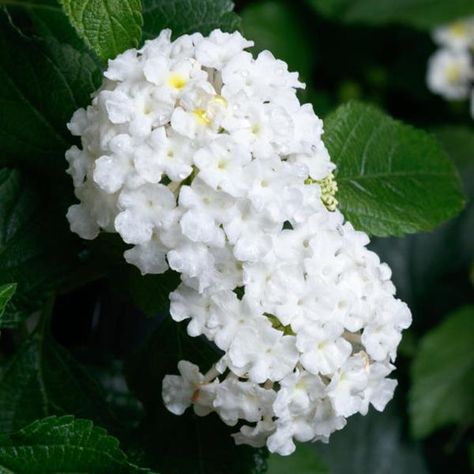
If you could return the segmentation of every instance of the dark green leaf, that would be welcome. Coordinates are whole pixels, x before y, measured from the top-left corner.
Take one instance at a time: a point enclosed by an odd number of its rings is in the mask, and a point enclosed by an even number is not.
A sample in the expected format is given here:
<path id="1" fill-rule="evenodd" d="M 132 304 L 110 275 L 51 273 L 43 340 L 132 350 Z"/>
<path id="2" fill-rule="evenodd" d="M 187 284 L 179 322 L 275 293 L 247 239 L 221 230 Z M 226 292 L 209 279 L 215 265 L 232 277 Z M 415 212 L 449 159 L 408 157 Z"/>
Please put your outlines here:
<path id="1" fill-rule="evenodd" d="M 137 46 L 141 36 L 142 17 L 140 0 L 60 0 L 67 15 L 78 33 L 96 54 L 104 60 L 113 58 L 123 51 Z"/>
<path id="2" fill-rule="evenodd" d="M 431 135 L 388 117 L 376 108 L 358 103 L 350 103 L 340 107 L 325 120 L 325 131 L 324 139 L 332 159 L 337 164 L 336 177 L 339 188 L 337 196 L 342 213 L 358 229 L 377 236 L 400 235 L 413 232 L 430 230 L 458 213 L 464 205 L 460 182 L 455 168 L 444 151 Z"/>
<path id="3" fill-rule="evenodd" d="M 123 474 L 145 473 L 150 471 L 146 469 L 142 469 L 128 462 L 127 458 L 119 446 L 118 440 L 110 435 L 103 429 L 95 426 L 90 420 L 74 419 L 71 415 L 61 417 L 50 417 L 39 420 L 14 433 L 0 436 L 0 471 L 4 473 L 27 474 L 38 474 L 77 473 L 100 474 L 106 473 Z"/>
<path id="4" fill-rule="evenodd" d="M 101 233 L 97 239 L 89 244 L 92 259 L 101 267 L 105 269 L 111 285 L 114 295 L 117 299 L 131 303 L 148 316 L 155 316 L 159 313 L 167 310 L 169 306 L 169 293 L 177 287 L 180 281 L 179 274 L 171 270 L 159 275 L 142 275 L 136 267 L 125 262 L 123 254 L 128 247 L 117 234 L 111 234 Z"/>
<path id="5" fill-rule="evenodd" d="M 161 311 L 166 310 L 169 306 L 169 293 L 177 288 L 180 281 L 179 274 L 170 270 L 161 275 L 141 275 L 138 270 L 133 267 L 128 271 L 128 288 L 132 300 L 139 309 L 149 316 L 155 316 Z"/>
<path id="6" fill-rule="evenodd" d="M 372 410 L 365 416 L 356 415 L 348 419 L 348 424 L 340 431 L 333 433 L 328 444 L 318 443 L 312 445 L 314 450 L 319 454 L 329 467 L 329 473 L 334 474 L 428 474 L 429 470 L 422 455 L 420 447 L 417 443 L 405 438 L 403 428 L 403 414 L 398 407 L 396 398 L 385 409 L 382 413 Z"/>
<path id="7" fill-rule="evenodd" d="M 256 450 L 246 446 L 236 446 L 230 435 L 236 428 L 230 429 L 216 416 L 197 417 L 189 409 L 183 416 L 176 416 L 167 411 L 162 402 L 161 393 L 162 380 L 165 375 L 177 373 L 177 362 L 184 359 L 197 364 L 205 373 L 220 356 L 206 341 L 199 338 L 191 338 L 185 334 L 185 325 L 174 323 L 168 316 L 159 326 L 144 348 L 127 364 L 126 375 L 130 388 L 145 407 L 146 414 L 140 432 L 135 436 L 137 447 L 145 450 L 145 463 L 167 474 L 249 474 L 265 472 L 265 461 L 260 450 Z"/>
<path id="8" fill-rule="evenodd" d="M 276 454 L 270 455 L 268 459 L 268 467 L 267 474 L 287 474 L 291 473 L 296 474 L 331 474 L 327 467 L 312 447 L 304 444 L 300 444 L 292 455 L 288 456 L 280 456 Z"/>
<path id="9" fill-rule="evenodd" d="M 16 290 L 16 283 L 9 283 L 1 285 L 0 286 L 0 322 L 1 320 L 6 306 L 15 292 Z"/>
<path id="10" fill-rule="evenodd" d="M 68 352 L 53 340 L 46 327 L 46 323 L 43 319 L 36 329 L 20 347 L 14 355 L 5 365 L 0 375 L 0 432 L 9 432 L 20 428 L 38 418 L 53 415 L 71 414 L 92 419 L 99 424 L 108 428 L 116 426 L 116 421 L 109 409 L 97 384 L 68 353 Z"/>
<path id="11" fill-rule="evenodd" d="M 459 423 L 468 426 L 474 422 L 474 306 L 468 306 L 460 309 L 452 314 L 441 324 L 429 332 L 422 338 L 420 346 L 412 368 L 412 389 L 410 393 L 410 409 L 412 429 L 415 436 L 424 437 L 439 428 L 452 423 Z"/>
<path id="12" fill-rule="evenodd" d="M 174 37 L 184 34 L 189 33 L 199 32 L 203 34 L 208 34 L 214 29 L 219 28 L 224 31 L 232 32 L 239 28 L 240 20 L 238 16 L 233 12 L 234 4 L 232 0 L 142 0 L 144 21 L 143 34 L 146 39 L 157 37 L 162 29 L 167 28 L 171 29 Z"/>
<path id="13" fill-rule="evenodd" d="M 79 261 L 75 254 L 77 250 L 77 242 L 67 229 L 64 217 L 59 223 L 54 220 L 52 214 L 53 207 L 48 205 L 48 201 L 38 194 L 32 184 L 17 171 L 8 169 L 0 169 L 0 284 L 14 281 L 18 283 L 17 290 L 3 316 L 0 326 L 10 327 L 39 307 L 47 295 L 62 282 L 69 272 L 78 265 Z"/>
<path id="14" fill-rule="evenodd" d="M 390 23 L 401 23 L 428 30 L 445 23 L 474 14 L 474 5 L 472 0 L 452 0 L 448 2 L 444 0 L 307 0 L 310 4 L 321 13 L 337 20 L 352 23 L 363 23 L 376 25 Z"/>
<path id="15" fill-rule="evenodd" d="M 295 9 L 286 2 L 265 0 L 265 1 L 251 4 L 242 11 L 242 30 L 248 39 L 255 41 L 255 49 L 259 52 L 266 49 L 270 50 L 276 57 L 287 62 L 290 68 L 298 72 L 305 78 L 309 78 L 315 57 L 310 38 L 307 33 L 303 20 Z"/>
<path id="16" fill-rule="evenodd" d="M 36 0 L 32 2 L 28 0 L 0 0 L 0 4 L 5 3 L 8 7 L 8 11 L 14 24 L 21 25 L 21 31 L 25 34 L 33 33 L 33 35 L 45 38 L 50 37 L 54 38 L 63 43 L 69 44 L 80 50 L 87 48 L 78 36 L 71 24 L 58 0 Z M 31 29 L 22 16 L 20 16 L 26 12 L 31 21 L 33 28 Z"/>
<path id="17" fill-rule="evenodd" d="M 0 14 L 0 103 L 3 111 L 0 117 L 0 162 L 17 165 L 26 164 L 44 172 L 46 167 L 63 170 L 65 166 L 64 153 L 71 137 L 66 128 L 66 124 L 76 109 L 89 103 L 91 94 L 100 84 L 100 71 L 97 64 L 88 53 L 79 51 L 67 44 L 61 44 L 56 39 L 41 40 L 29 39 L 20 35 L 10 27 L 4 17 Z"/>

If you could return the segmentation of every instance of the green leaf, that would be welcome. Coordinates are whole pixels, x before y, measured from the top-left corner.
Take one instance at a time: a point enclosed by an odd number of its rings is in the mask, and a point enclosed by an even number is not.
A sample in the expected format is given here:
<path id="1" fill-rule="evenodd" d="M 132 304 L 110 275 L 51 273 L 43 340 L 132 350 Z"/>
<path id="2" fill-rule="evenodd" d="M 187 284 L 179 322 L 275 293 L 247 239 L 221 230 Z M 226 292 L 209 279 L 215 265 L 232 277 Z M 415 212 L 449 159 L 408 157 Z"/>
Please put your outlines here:
<path id="1" fill-rule="evenodd" d="M 138 449 L 145 449 L 146 464 L 166 474 L 180 474 L 184 473 L 203 474 L 255 474 L 264 472 L 265 466 L 264 451 L 251 448 L 247 446 L 236 446 L 230 435 L 236 428 L 229 428 L 214 414 L 204 417 L 196 417 L 189 408 L 183 416 L 174 416 L 163 405 L 161 391 L 163 377 L 167 374 L 176 374 L 178 360 L 188 360 L 197 364 L 205 373 L 220 356 L 213 347 L 202 338 L 191 338 L 185 334 L 185 324 L 177 324 L 167 317 L 161 323 L 145 346 L 127 363 L 125 373 L 131 390 L 143 404 L 146 412 L 141 428 L 136 434 L 135 439 Z"/>
<path id="2" fill-rule="evenodd" d="M 298 444 L 295 452 L 289 456 L 281 456 L 274 454 L 270 455 L 268 459 L 268 467 L 267 474 L 286 474 L 290 473 L 299 474 L 331 474 L 327 467 L 312 447 L 304 444 Z"/>
<path id="3" fill-rule="evenodd" d="M 437 429 L 453 423 L 459 423 L 467 427 L 474 422 L 474 306 L 466 306 L 449 315 L 443 323 L 430 331 L 422 338 L 417 355 L 412 366 L 412 388 L 410 392 L 410 410 L 412 431 L 416 437 L 425 437 Z"/>
<path id="4" fill-rule="evenodd" d="M 90 95 L 100 84 L 101 74 L 98 65 L 88 53 L 77 50 L 70 45 L 60 43 L 52 38 L 45 40 L 28 39 L 12 29 L 2 14 L 0 14 L 0 102 L 3 110 L 0 116 L 0 163 L 7 163 L 15 166 L 24 165 L 32 166 L 43 173 L 52 169 L 63 171 L 65 167 L 64 153 L 72 138 L 66 127 L 74 111 L 90 102 Z"/>
<path id="5" fill-rule="evenodd" d="M 413 441 L 404 435 L 403 420 L 404 413 L 399 409 L 404 406 L 396 399 L 391 401 L 382 414 L 372 409 L 366 416 L 356 415 L 349 418 L 346 428 L 332 434 L 328 444 L 317 442 L 311 446 L 327 465 L 331 474 L 426 474 L 430 472 L 424 459 L 419 443 Z M 299 474 L 296 470 L 292 472 Z"/>
<path id="6" fill-rule="evenodd" d="M 17 284 L 15 283 L 10 283 L 8 284 L 0 285 L 0 322 L 1 320 L 6 306 L 15 292 L 16 290 Z"/>
<path id="7" fill-rule="evenodd" d="M 67 15 L 78 33 L 96 54 L 104 60 L 113 58 L 123 51 L 137 46 L 141 36 L 142 17 L 140 0 L 60 0 Z"/>
<path id="8" fill-rule="evenodd" d="M 176 289 L 180 281 L 179 274 L 171 270 L 159 275 L 142 275 L 136 267 L 125 262 L 123 254 L 129 247 L 117 234 L 103 233 L 88 245 L 91 252 L 91 259 L 99 266 L 105 269 L 114 297 L 118 300 L 133 304 L 148 316 L 155 316 L 159 313 L 169 309 L 169 293 Z"/>
<path id="9" fill-rule="evenodd" d="M 110 411 L 97 384 L 69 354 L 64 348 L 54 341 L 48 331 L 46 318 L 42 319 L 33 333 L 28 337 L 2 369 L 0 376 L 0 432 L 9 432 L 20 428 L 38 418 L 53 415 L 71 414 L 92 419 L 97 423 L 107 428 L 117 428 L 117 421 Z"/>
<path id="10" fill-rule="evenodd" d="M 63 43 L 69 44 L 73 46 L 78 50 L 82 50 L 87 48 L 83 41 L 79 38 L 75 30 L 70 23 L 65 13 L 58 0 L 36 0 L 32 2 L 29 0 L 0 0 L 0 4 L 7 5 L 10 17 L 16 26 L 21 26 L 21 30 L 23 34 L 28 35 L 28 34 L 45 38 L 52 37 Z M 32 23 L 32 29 L 24 20 L 24 16 L 21 16 L 26 12 Z"/>
<path id="11" fill-rule="evenodd" d="M 353 102 L 340 107 L 325 120 L 325 133 L 323 139 L 337 168 L 335 175 L 340 190 L 336 196 L 343 214 L 356 228 L 377 236 L 400 235 L 414 232 L 431 230 L 444 221 L 453 217 L 462 209 L 464 204 L 460 181 L 454 166 L 444 151 L 430 134 L 394 120 L 374 107 Z"/>
<path id="12" fill-rule="evenodd" d="M 455 161 L 458 166 L 474 166 L 474 131 L 472 127 L 462 126 L 445 126 L 443 127 L 438 127 L 433 130 L 434 133 L 448 153 Z"/>
<path id="13" fill-rule="evenodd" d="M 59 286 L 65 277 L 80 264 L 76 255 L 77 241 L 67 229 L 65 219 L 57 222 L 52 214 L 54 208 L 45 197 L 38 193 L 30 180 L 26 179 L 16 170 L 0 169 L 0 284 L 18 282 L 17 290 L 6 309 L 1 321 L 0 327 L 11 327 L 40 306 L 49 293 Z"/>
<path id="14" fill-rule="evenodd" d="M 324 15 L 339 21 L 350 23 L 363 23 L 375 25 L 391 23 L 400 23 L 428 30 L 445 23 L 474 14 L 474 5 L 472 0 L 452 0 L 448 2 L 444 0 L 307 0 L 313 7 Z"/>
<path id="15" fill-rule="evenodd" d="M 234 5 L 233 0 L 142 0 L 144 24 L 143 31 L 144 39 L 155 38 L 163 28 L 171 28 L 174 37 L 189 33 L 199 32 L 205 35 L 210 33 L 214 29 L 219 28 L 224 31 L 231 32 L 239 29 L 240 19 L 233 11 Z"/>
<path id="16" fill-rule="evenodd" d="M 50 417 L 39 420 L 14 433 L 0 436 L 0 473 L 29 474 L 81 473 L 96 474 L 110 473 L 119 474 L 130 474 L 152 472 L 147 469 L 142 469 L 128 462 L 127 457 L 120 448 L 118 440 L 110 435 L 103 429 L 95 426 L 90 420 L 74 419 L 72 416 Z"/>
<path id="17" fill-rule="evenodd" d="M 131 296 L 131 299 L 139 309 L 149 316 L 155 316 L 161 311 L 167 310 L 169 306 L 169 293 L 176 289 L 180 281 L 179 274 L 170 270 L 161 275 L 141 275 L 136 268 L 132 267 L 128 272 L 128 290 Z"/>
<path id="18" fill-rule="evenodd" d="M 310 76 L 315 56 L 310 38 L 304 24 L 304 18 L 301 18 L 296 9 L 286 2 L 265 0 L 257 3 L 251 3 L 242 12 L 242 29 L 246 37 L 255 42 L 255 50 L 259 52 L 266 49 L 270 50 L 276 57 L 287 62 L 290 68 L 298 72 L 306 79 Z"/>

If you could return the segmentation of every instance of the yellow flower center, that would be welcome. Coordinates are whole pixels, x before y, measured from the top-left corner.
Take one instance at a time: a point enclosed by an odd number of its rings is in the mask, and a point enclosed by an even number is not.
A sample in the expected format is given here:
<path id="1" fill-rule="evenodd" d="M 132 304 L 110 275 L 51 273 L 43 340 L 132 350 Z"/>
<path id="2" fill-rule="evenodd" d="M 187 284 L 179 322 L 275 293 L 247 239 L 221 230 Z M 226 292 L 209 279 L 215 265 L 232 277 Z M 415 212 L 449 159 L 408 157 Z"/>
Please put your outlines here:
<path id="1" fill-rule="evenodd" d="M 172 88 L 179 90 L 183 88 L 184 87 L 186 83 L 186 79 L 185 78 L 182 74 L 178 73 L 172 73 L 168 78 L 168 85 Z"/>
<path id="2" fill-rule="evenodd" d="M 459 22 L 452 24 L 449 28 L 449 30 L 452 35 L 457 38 L 461 38 L 465 37 L 467 33 L 467 29 L 465 24 L 461 22 Z"/>
<path id="3" fill-rule="evenodd" d="M 452 64 L 447 67 L 446 72 L 446 77 L 448 82 L 452 84 L 455 84 L 459 82 L 461 76 L 461 72 L 460 67 L 456 64 Z"/>
<path id="4" fill-rule="evenodd" d="M 211 122 L 206 110 L 201 108 L 197 108 L 193 110 L 193 113 L 200 124 L 205 125 L 209 125 Z"/>

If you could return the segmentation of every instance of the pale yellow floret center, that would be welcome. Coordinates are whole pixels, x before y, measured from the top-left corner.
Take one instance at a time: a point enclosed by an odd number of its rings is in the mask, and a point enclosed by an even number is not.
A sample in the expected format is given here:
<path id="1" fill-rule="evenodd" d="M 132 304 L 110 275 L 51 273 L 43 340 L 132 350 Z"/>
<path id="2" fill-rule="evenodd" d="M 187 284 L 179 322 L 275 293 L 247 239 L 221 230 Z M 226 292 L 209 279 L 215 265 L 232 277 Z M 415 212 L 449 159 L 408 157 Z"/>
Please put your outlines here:
<path id="1" fill-rule="evenodd" d="M 209 125 L 211 122 L 206 110 L 201 108 L 197 108 L 193 110 L 193 113 L 200 124 L 205 125 Z"/>
<path id="2" fill-rule="evenodd" d="M 455 37 L 459 38 L 463 38 L 465 37 L 467 33 L 467 29 L 465 24 L 461 22 L 459 22 L 451 25 L 449 28 L 450 33 Z"/>
<path id="3" fill-rule="evenodd" d="M 179 90 L 183 88 L 184 87 L 186 83 L 186 79 L 182 74 L 178 73 L 172 73 L 168 78 L 168 85 L 172 88 Z"/>
<path id="4" fill-rule="evenodd" d="M 446 69 L 446 78 L 449 83 L 454 84 L 458 83 L 460 79 L 461 75 L 461 68 L 456 64 L 450 64 Z"/>

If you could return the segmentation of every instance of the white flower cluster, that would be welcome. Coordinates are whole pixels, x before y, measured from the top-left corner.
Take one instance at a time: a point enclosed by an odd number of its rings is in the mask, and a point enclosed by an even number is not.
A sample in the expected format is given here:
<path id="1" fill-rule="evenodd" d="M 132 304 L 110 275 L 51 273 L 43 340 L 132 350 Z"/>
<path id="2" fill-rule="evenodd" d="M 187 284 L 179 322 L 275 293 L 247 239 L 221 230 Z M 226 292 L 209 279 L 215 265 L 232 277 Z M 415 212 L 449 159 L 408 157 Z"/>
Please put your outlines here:
<path id="1" fill-rule="evenodd" d="M 190 319 L 187 329 L 191 336 L 206 335 L 224 354 L 205 376 L 188 360 L 178 363 L 179 375 L 167 375 L 163 382 L 163 400 L 170 411 L 180 415 L 191 405 L 199 416 L 215 411 L 228 426 L 240 423 L 235 442 L 267 447 L 274 452 L 287 455 L 295 449 L 294 441 L 327 440 L 330 434 L 346 425 L 346 417 L 358 412 L 365 414 L 370 403 L 381 411 L 392 396 L 396 381 L 385 378 L 392 370 L 401 331 L 412 322 L 407 306 L 395 298 L 390 269 L 365 247 L 370 239 L 347 223 L 336 208 L 333 166 L 321 138 L 322 124 L 310 105 L 300 105 L 295 90 L 303 86 L 296 75 L 266 50 L 255 58 L 244 49 L 253 44 L 238 33 L 228 34 L 215 29 L 207 38 L 196 34 L 171 41 L 168 30 L 139 50 L 128 50 L 109 63 L 105 81 L 89 108 L 76 111 L 68 128 L 82 139 L 82 150 L 74 146 L 66 153 L 79 202 L 67 212 L 72 230 L 90 240 L 101 230 L 116 232 L 131 246 L 124 258 L 145 273 L 162 273 L 169 267 L 181 274 L 182 283 L 170 296 L 172 317 L 177 321 Z"/>
<path id="2" fill-rule="evenodd" d="M 471 110 L 474 117 L 474 35 L 474 16 L 435 29 L 433 33 L 433 39 L 440 47 L 429 60 L 427 78 L 428 87 L 433 92 L 442 96 L 448 100 L 464 100 L 471 97 Z"/>

